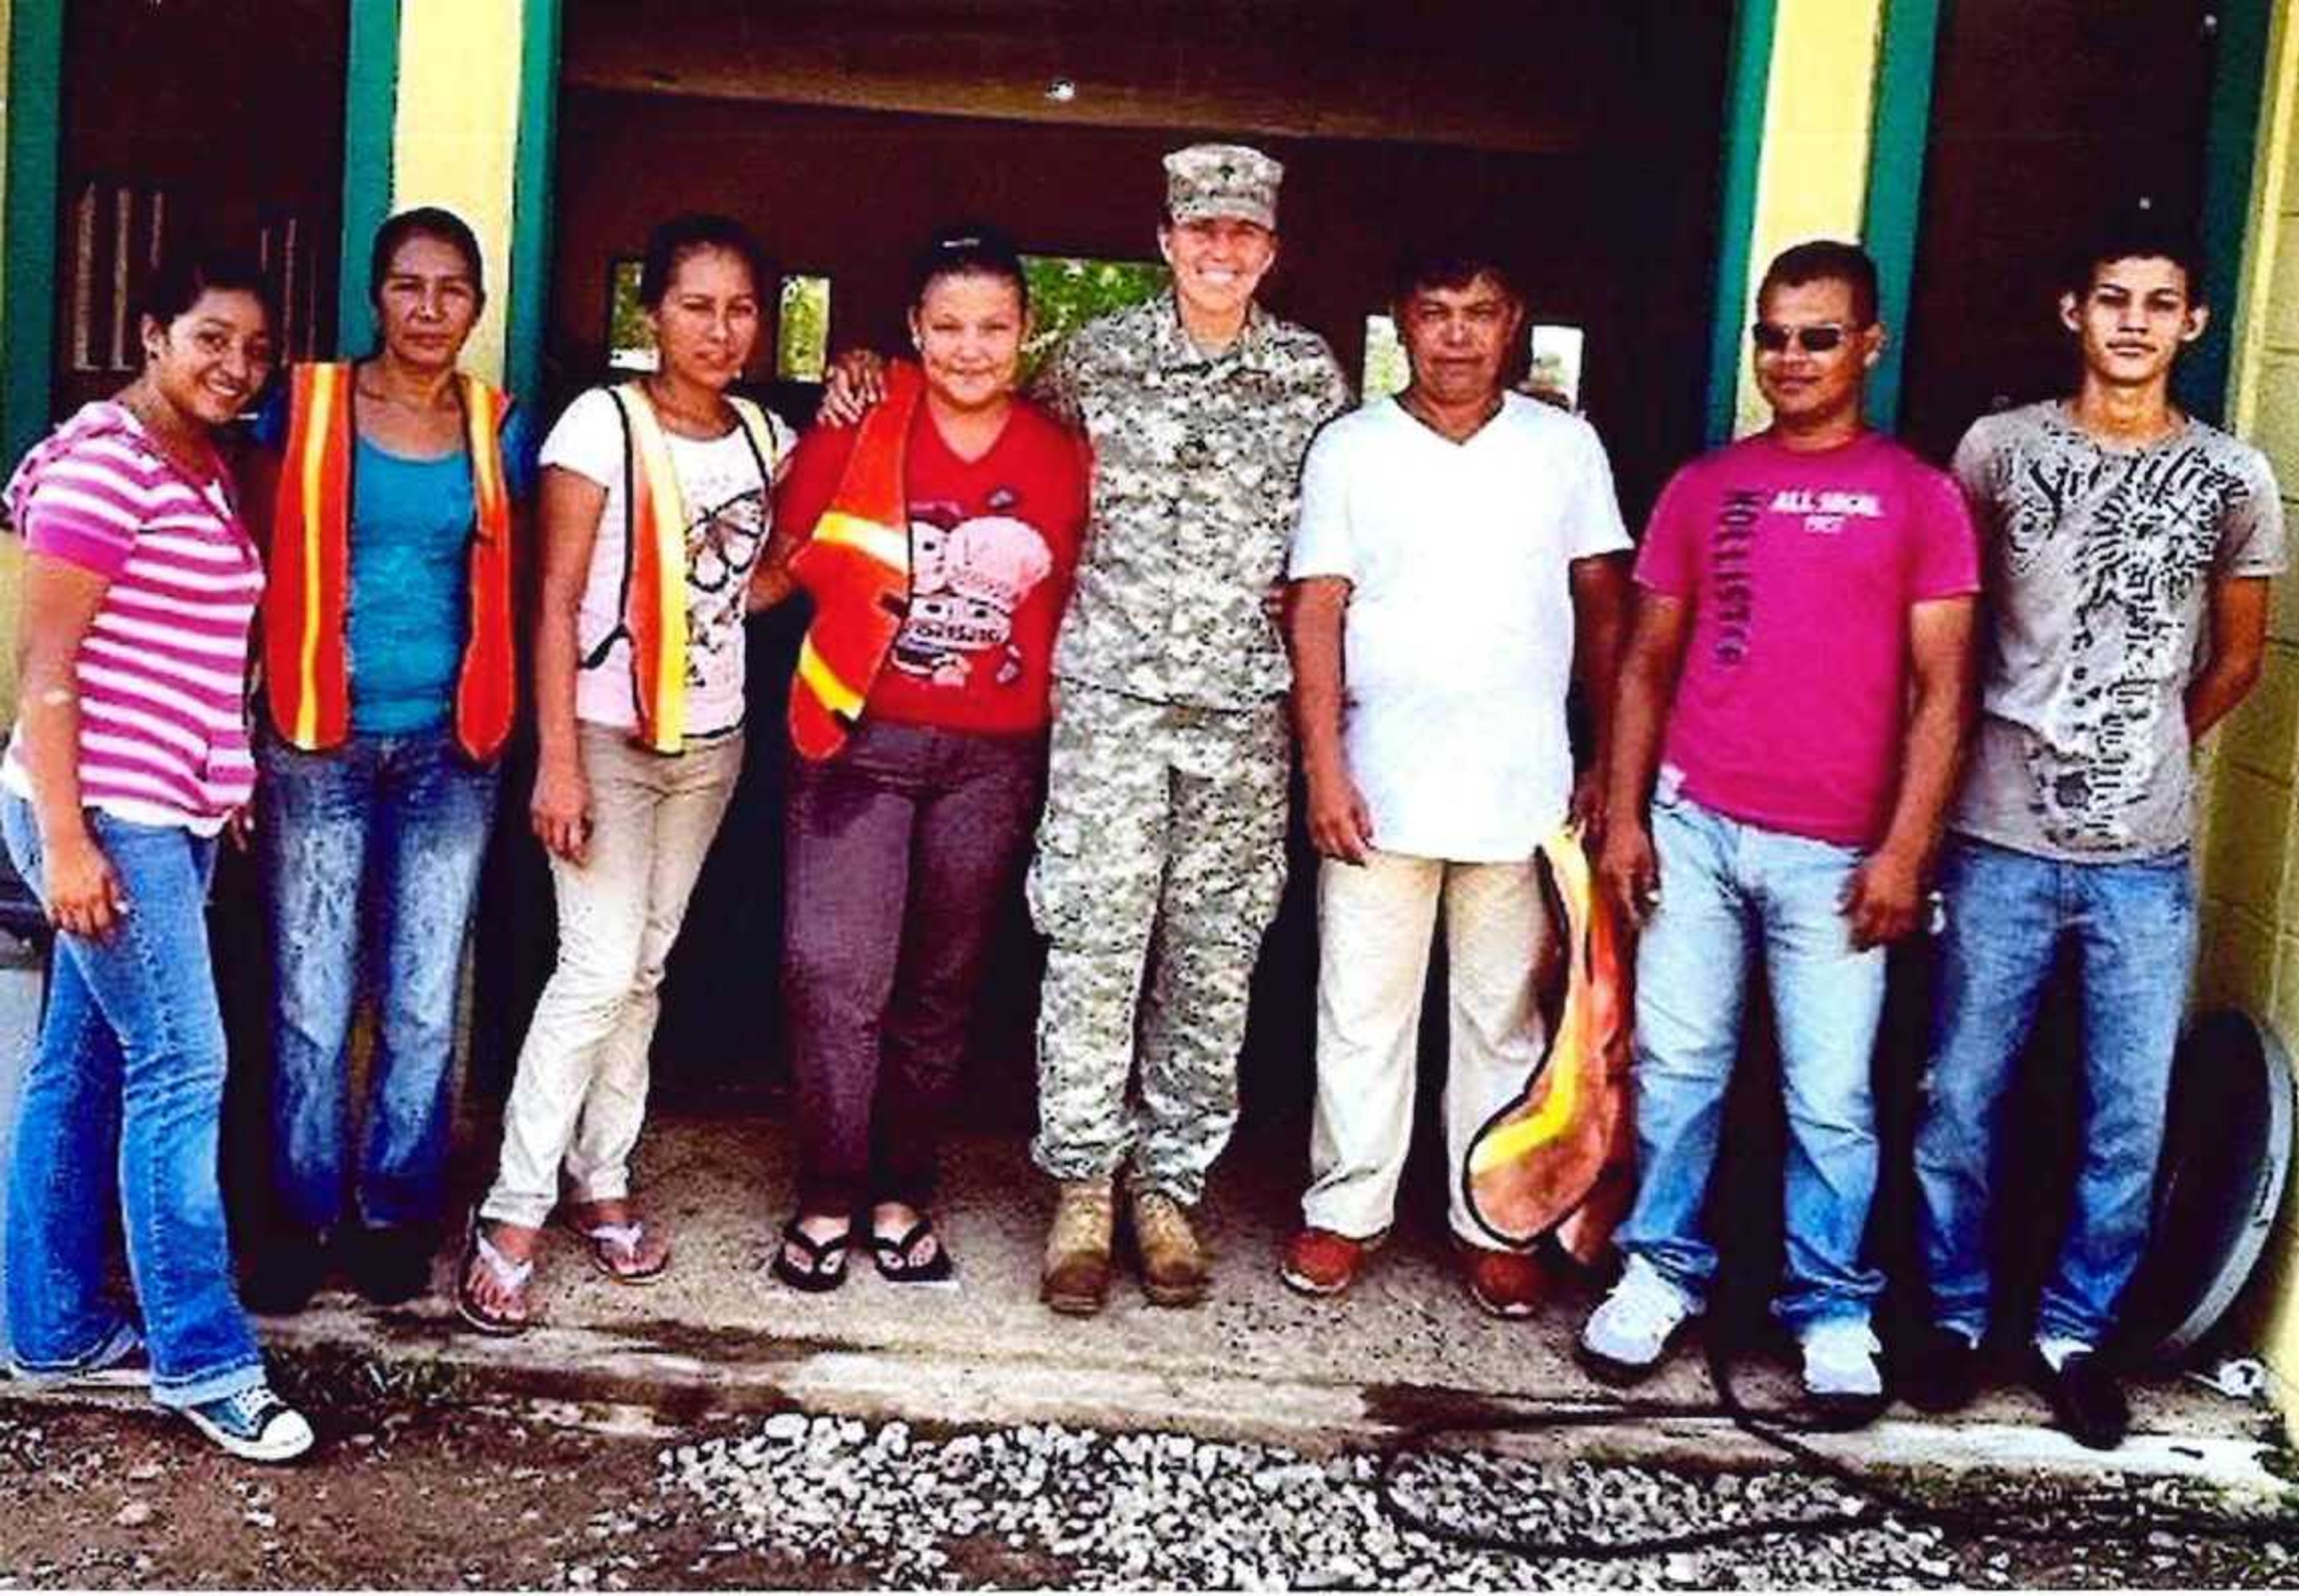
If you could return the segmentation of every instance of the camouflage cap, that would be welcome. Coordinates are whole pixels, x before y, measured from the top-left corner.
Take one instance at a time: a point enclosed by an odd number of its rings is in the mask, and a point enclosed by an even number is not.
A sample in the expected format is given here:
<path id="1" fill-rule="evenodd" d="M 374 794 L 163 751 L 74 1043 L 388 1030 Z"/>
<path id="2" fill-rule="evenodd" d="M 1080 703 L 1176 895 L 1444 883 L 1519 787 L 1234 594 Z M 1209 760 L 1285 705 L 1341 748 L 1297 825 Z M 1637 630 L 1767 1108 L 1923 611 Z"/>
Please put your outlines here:
<path id="1" fill-rule="evenodd" d="M 1206 144 L 1189 146 L 1166 154 L 1163 162 L 1167 177 L 1167 212 L 1174 221 L 1185 222 L 1219 217 L 1240 218 L 1273 229 L 1276 227 L 1276 200 L 1283 169 L 1281 163 L 1253 147 L 1233 145 Z"/>

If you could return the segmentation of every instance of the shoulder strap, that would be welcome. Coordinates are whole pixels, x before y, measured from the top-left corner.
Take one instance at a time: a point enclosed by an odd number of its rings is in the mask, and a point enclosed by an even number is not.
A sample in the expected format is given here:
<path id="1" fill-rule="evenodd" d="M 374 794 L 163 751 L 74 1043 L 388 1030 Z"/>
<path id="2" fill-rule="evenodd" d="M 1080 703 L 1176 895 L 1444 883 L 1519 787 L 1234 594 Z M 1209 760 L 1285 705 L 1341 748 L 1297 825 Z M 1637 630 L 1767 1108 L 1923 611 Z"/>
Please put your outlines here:
<path id="1" fill-rule="evenodd" d="M 606 390 L 615 408 L 622 439 L 624 541 L 614 626 L 581 663 L 582 669 L 596 669 L 603 663 L 618 642 L 629 642 L 636 647 L 627 625 L 628 604 L 635 565 L 637 448 L 630 404 L 645 403 L 644 398 L 633 393 L 634 385 L 624 384 Z"/>

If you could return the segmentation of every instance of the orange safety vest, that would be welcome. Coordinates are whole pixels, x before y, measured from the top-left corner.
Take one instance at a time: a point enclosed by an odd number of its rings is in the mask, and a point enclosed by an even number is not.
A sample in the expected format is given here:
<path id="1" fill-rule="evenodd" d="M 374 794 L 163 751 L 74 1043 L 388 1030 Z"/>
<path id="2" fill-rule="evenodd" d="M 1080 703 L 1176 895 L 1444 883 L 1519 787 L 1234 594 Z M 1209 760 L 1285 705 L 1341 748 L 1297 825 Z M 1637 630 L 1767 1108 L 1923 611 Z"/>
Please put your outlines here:
<path id="1" fill-rule="evenodd" d="M 629 642 L 637 720 L 635 740 L 657 753 L 677 753 L 684 749 L 685 673 L 688 640 L 686 583 L 689 514 L 665 432 L 642 386 L 632 382 L 609 390 L 622 421 L 626 441 L 625 535 L 618 626 L 582 661 L 584 669 L 602 664 L 617 642 Z M 762 525 L 768 518 L 777 452 L 774 431 L 763 411 L 753 402 L 726 394 L 760 473 Z"/>
<path id="2" fill-rule="evenodd" d="M 800 650 L 789 702 L 788 722 L 793 747 L 804 757 L 819 761 L 835 755 L 860 716 L 863 704 L 909 610 L 911 581 L 910 531 L 904 480 L 904 447 L 924 392 L 923 372 L 912 363 L 892 361 L 885 367 L 885 397 L 865 419 L 834 495 L 791 565 L 791 576 L 815 600 L 816 612 Z"/>
<path id="3" fill-rule="evenodd" d="M 273 724 L 282 739 L 304 751 L 321 752 L 339 746 L 350 734 L 349 667 L 345 636 L 353 475 L 353 364 L 334 362 L 299 364 L 291 370 L 289 423 L 273 511 L 263 630 L 265 694 Z M 517 701 L 513 616 L 513 535 L 501 436 L 514 403 L 509 395 L 467 374 L 457 374 L 472 473 L 474 516 L 468 548 L 469 628 L 454 694 L 454 729 L 459 747 L 476 762 L 492 762 L 508 740 Z"/>

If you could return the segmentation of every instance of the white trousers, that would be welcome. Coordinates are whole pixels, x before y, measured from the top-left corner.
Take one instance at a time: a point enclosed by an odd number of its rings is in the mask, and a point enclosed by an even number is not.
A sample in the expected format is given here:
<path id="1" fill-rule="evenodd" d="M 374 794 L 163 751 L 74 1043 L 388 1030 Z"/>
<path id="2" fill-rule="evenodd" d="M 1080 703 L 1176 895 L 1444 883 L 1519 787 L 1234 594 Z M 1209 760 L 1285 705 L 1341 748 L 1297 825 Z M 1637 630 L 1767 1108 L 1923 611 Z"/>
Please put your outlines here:
<path id="1" fill-rule="evenodd" d="M 743 760 L 741 733 L 667 756 L 637 749 L 622 732 L 583 723 L 577 729 L 592 803 L 593 830 L 585 864 L 551 860 L 559 920 L 559 960 L 534 1012 L 506 1106 L 499 1173 L 479 1211 L 486 1218 L 527 1227 L 541 1227 L 559 1201 L 561 1168 L 576 1199 L 598 1202 L 628 1196 L 629 1161 L 644 1122 L 652 1043 L 660 1010 L 659 988 L 693 888 L 734 790 Z"/>
<path id="2" fill-rule="evenodd" d="M 1374 852 L 1361 867 L 1328 860 L 1320 865 L 1318 899 L 1321 943 L 1315 1108 L 1311 1150 L 1312 1183 L 1302 1202 L 1307 1224 L 1362 1240 L 1389 1227 L 1413 1129 L 1418 1032 L 1435 923 L 1442 906 L 1449 970 L 1448 1072 L 1443 1098 L 1450 1225 L 1456 1235 L 1488 1247 L 1497 1244 L 1471 1218 L 1462 1186 L 1463 1164 L 1472 1140 L 1490 1118 L 1524 1091 L 1542 1055 L 1545 1026 L 1534 1000 L 1535 975 L 1549 929 L 1535 862 L 1464 863 Z"/>

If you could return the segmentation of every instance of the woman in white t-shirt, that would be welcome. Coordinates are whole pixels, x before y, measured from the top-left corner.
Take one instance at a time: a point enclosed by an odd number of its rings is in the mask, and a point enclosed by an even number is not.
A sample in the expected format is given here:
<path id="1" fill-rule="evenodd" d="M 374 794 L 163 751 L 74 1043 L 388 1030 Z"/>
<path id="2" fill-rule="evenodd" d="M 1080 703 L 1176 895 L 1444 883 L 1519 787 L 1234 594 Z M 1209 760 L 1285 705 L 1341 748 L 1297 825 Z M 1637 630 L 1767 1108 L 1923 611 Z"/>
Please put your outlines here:
<path id="1" fill-rule="evenodd" d="M 540 761 L 531 807 L 532 827 L 550 853 L 560 932 L 557 964 L 532 1018 L 506 1110 L 498 1176 L 474 1218 L 456 1292 L 461 1317 L 487 1334 L 516 1334 L 532 1323 L 529 1293 L 542 1228 L 556 1209 L 602 1274 L 625 1284 L 653 1280 L 668 1265 L 668 1242 L 629 1202 L 628 1164 L 643 1121 L 660 981 L 696 877 L 727 805 L 743 761 L 744 614 L 770 520 L 770 490 L 788 438 L 779 421 L 726 391 L 744 367 L 759 331 L 759 253 L 746 231 L 726 218 L 686 215 L 655 229 L 642 270 L 640 296 L 656 336 L 660 369 L 637 383 L 586 391 L 565 412 L 541 450 L 542 597 L 535 645 Z"/>

